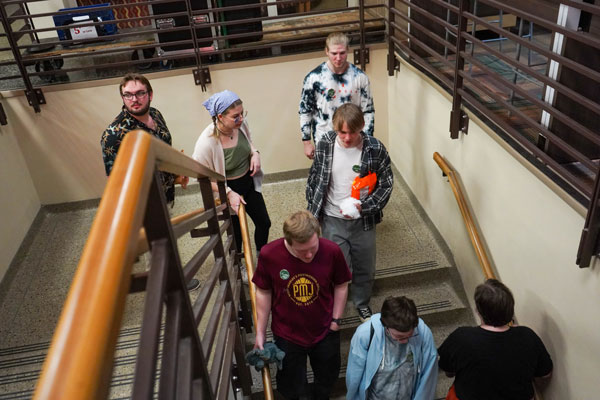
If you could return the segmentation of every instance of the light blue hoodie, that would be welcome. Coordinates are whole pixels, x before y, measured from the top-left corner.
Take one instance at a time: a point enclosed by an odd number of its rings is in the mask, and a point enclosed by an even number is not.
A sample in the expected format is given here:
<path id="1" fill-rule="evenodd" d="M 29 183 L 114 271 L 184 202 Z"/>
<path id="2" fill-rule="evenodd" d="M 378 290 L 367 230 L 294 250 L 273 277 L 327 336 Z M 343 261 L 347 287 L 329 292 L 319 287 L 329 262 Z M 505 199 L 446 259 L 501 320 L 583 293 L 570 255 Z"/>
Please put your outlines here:
<path id="1" fill-rule="evenodd" d="M 346 374 L 347 400 L 365 400 L 367 391 L 376 372 L 382 361 L 384 350 L 385 330 L 381 322 L 381 314 L 374 314 L 370 320 L 360 325 L 353 336 L 350 349 Z M 419 334 L 410 338 L 408 342 L 414 357 L 414 364 L 416 368 L 416 379 L 413 391 L 412 400 L 434 400 L 438 374 L 437 361 L 437 351 L 431 331 L 427 325 L 419 318 L 417 330 Z M 371 323 L 374 329 L 374 334 L 370 346 Z"/>

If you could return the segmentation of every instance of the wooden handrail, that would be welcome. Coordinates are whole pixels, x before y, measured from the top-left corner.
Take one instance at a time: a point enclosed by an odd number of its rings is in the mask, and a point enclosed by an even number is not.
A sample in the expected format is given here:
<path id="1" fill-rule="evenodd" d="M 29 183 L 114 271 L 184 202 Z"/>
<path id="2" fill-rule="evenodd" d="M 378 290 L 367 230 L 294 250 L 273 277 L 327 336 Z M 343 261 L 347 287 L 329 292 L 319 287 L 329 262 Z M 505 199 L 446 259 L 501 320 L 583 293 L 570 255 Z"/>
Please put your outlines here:
<path id="1" fill-rule="evenodd" d="M 252 314 L 255 330 L 258 325 L 256 306 L 256 288 L 252 280 L 255 271 L 252 251 L 249 234 L 247 216 L 244 205 L 241 201 L 238 210 L 238 215 L 240 222 L 242 237 L 244 252 L 244 257 L 246 264 L 246 268 L 248 276 L 248 283 L 252 309 Z M 264 393 L 264 398 L 267 400 L 274 400 L 270 371 L 268 364 L 262 369 L 262 374 Z"/>
<path id="2" fill-rule="evenodd" d="M 453 169 L 448 165 L 444 159 L 438 152 L 434 152 L 433 158 L 443 172 L 448 178 L 455 197 L 462 215 L 472 244 L 486 279 L 495 278 L 493 270 L 477 228 L 475 224 L 461 187 L 460 183 Z"/>
<path id="3" fill-rule="evenodd" d="M 447 176 L 458 204 L 470 237 L 472 243 L 486 280 L 489 279 L 497 279 L 493 270 L 482 241 L 481 241 L 478 230 L 474 222 L 460 184 L 455 172 L 438 152 L 434 152 L 433 158 L 445 175 Z M 542 400 L 541 394 L 537 386 L 535 381 L 533 382 L 534 394 L 534 400 Z M 513 320 L 516 321 L 516 315 Z"/>
<path id="4" fill-rule="evenodd" d="M 108 392 L 112 369 L 112 361 L 126 298 L 130 283 L 132 266 L 136 255 L 140 228 L 143 222 L 149 190 L 156 164 L 161 171 L 198 178 L 206 177 L 216 181 L 224 181 L 223 177 L 141 130 L 128 132 L 122 143 L 113 169 L 100 203 L 60 318 L 34 394 L 34 399 L 86 399 L 105 398 Z"/>

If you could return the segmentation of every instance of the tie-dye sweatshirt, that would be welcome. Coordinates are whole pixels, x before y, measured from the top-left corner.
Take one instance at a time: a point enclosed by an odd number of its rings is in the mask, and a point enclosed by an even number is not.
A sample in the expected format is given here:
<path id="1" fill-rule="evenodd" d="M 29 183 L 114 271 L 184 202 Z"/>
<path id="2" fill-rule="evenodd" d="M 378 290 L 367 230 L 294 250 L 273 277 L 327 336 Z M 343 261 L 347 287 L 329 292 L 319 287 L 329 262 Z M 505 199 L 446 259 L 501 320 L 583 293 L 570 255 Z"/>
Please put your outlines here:
<path id="1" fill-rule="evenodd" d="M 341 74 L 336 74 L 331 71 L 325 61 L 306 76 L 303 83 L 299 109 L 302 140 L 309 140 L 313 138 L 316 143 L 324 134 L 333 129 L 332 124 L 333 115 L 336 109 L 343 104 L 350 102 L 360 107 L 364 113 L 365 123 L 364 133 L 372 136 L 374 129 L 374 107 L 367 75 L 353 64 L 349 63 L 345 72 Z"/>

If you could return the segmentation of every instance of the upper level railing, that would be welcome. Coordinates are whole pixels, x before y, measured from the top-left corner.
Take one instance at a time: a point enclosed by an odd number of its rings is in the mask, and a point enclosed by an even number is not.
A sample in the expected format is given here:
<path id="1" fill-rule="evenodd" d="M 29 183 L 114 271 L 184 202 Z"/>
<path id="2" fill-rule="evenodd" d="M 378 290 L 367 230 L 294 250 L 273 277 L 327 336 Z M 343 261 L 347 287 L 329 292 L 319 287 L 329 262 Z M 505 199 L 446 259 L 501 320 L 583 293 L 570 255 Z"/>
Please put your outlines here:
<path id="1" fill-rule="evenodd" d="M 101 201 L 50 347 L 35 393 L 35 399 L 106 399 L 109 390 L 116 342 L 120 328 L 127 294 L 145 292 L 142 327 L 131 398 L 138 399 L 152 398 L 158 380 L 158 399 L 184 398 L 223 399 L 239 385 L 245 396 L 250 394 L 251 379 L 245 363 L 245 351 L 237 314 L 247 328 L 250 322 L 239 270 L 240 261 L 236 250 L 223 177 L 211 171 L 159 140 L 141 131 L 131 131 L 124 139 Z M 203 209 L 170 220 L 158 170 L 199 179 Z M 176 239 L 190 231 L 193 237 L 205 237 L 205 242 L 198 242 L 198 250 L 184 266 L 181 261 Z M 185 285 L 201 268 L 210 269 L 195 301 L 191 301 Z M 134 260 L 150 247 L 150 265 L 146 271 L 133 273 Z M 210 180 L 218 181 L 220 205 L 216 204 Z M 215 259 L 212 264 L 207 261 L 211 253 Z M 202 320 L 203 329 L 197 329 Z"/>
<path id="2" fill-rule="evenodd" d="M 385 33 L 385 5 L 382 0 L 356 0 L 354 6 L 333 8 L 322 4 L 317 11 L 309 7 L 311 2 L 304 0 L 290 0 L 273 2 L 256 0 L 148 0 L 142 1 L 128 0 L 112 3 L 99 4 L 91 0 L 80 0 L 78 4 L 91 4 L 86 8 L 32 12 L 29 5 L 35 3 L 36 9 L 55 7 L 54 2 L 39 0 L 7 0 L 0 3 L 3 30 L 0 34 L 0 89 L 25 89 L 31 105 L 38 113 L 45 101 L 41 88 L 47 85 L 122 76 L 131 71 L 155 72 L 175 68 L 193 68 L 194 83 L 204 89 L 211 81 L 209 66 L 216 63 L 293 54 L 322 48 L 327 34 L 334 31 L 345 31 L 361 49 L 354 57 L 364 70 L 369 56 L 364 50 L 366 42 L 383 41 Z"/>
<path id="3" fill-rule="evenodd" d="M 579 201 L 590 206 L 577 261 L 581 267 L 589 266 L 592 255 L 599 253 L 600 212 L 591 212 L 599 208 L 600 122 L 600 74 L 597 63 L 600 56 L 600 31 L 596 28 L 600 16 L 600 6 L 569 0 L 556 1 L 544 0 L 519 1 L 515 0 L 389 0 L 388 71 L 392 76 L 398 63 L 395 57 L 401 57 L 421 69 L 452 95 L 452 111 L 449 117 L 450 137 L 454 139 L 468 132 L 467 108 L 488 123 L 499 135 Z"/>

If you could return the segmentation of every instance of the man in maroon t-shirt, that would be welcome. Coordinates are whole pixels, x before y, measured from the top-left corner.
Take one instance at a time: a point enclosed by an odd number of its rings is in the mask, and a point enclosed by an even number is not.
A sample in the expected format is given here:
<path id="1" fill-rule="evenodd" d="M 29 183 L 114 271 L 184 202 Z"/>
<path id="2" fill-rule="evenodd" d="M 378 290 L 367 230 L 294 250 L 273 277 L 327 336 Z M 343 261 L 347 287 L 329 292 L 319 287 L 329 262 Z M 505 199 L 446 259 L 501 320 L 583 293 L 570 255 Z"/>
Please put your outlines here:
<path id="1" fill-rule="evenodd" d="M 328 399 L 332 387 L 338 377 L 340 368 L 340 347 L 339 324 L 346 302 L 351 274 L 340 248 L 333 242 L 320 237 L 320 224 L 311 213 L 305 210 L 292 214 L 283 225 L 284 237 L 262 247 L 253 281 L 256 286 L 257 320 L 255 348 L 263 349 L 269 313 L 273 313 L 271 327 L 276 345 L 286 353 L 282 368 L 277 374 L 277 389 L 285 398 L 293 399 L 311 396 L 306 377 L 306 361 L 309 357 L 314 375 L 314 399 Z"/>

